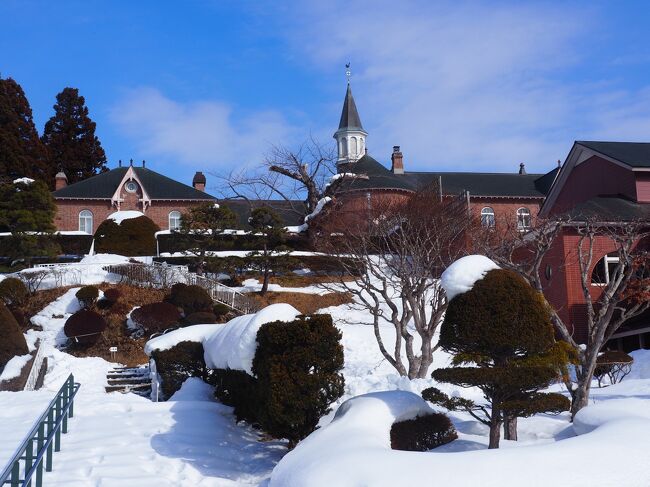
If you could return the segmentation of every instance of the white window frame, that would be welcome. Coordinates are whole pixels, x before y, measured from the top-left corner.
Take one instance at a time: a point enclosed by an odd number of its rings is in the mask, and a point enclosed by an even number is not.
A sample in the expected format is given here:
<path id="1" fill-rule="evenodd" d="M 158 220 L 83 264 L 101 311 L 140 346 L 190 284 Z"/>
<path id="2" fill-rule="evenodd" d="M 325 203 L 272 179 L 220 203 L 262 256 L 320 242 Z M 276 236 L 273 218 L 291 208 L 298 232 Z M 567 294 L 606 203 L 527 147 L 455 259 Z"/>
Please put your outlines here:
<path id="1" fill-rule="evenodd" d="M 496 223 L 494 208 L 487 206 L 481 209 L 481 226 L 488 228 L 494 228 Z M 491 219 L 488 218 L 491 217 Z"/>
<path id="2" fill-rule="evenodd" d="M 170 231 L 176 231 L 180 229 L 181 221 L 181 212 L 177 210 L 172 210 L 168 215 L 168 226 Z M 172 220 L 176 220 L 176 223 L 172 224 Z"/>
<path id="3" fill-rule="evenodd" d="M 525 207 L 518 208 L 516 213 L 517 223 L 517 227 L 519 231 L 525 231 L 531 229 L 532 217 L 531 212 L 529 208 Z M 525 218 L 527 217 L 527 223 Z"/>
<path id="4" fill-rule="evenodd" d="M 94 217 L 93 212 L 87 209 L 79 211 L 78 219 L 79 231 L 82 231 L 91 235 L 93 234 Z"/>
<path id="5" fill-rule="evenodd" d="M 592 270 L 591 277 L 591 285 L 593 286 L 604 287 L 608 285 L 610 281 L 609 264 L 619 264 L 620 260 L 618 255 L 610 256 L 611 255 L 606 255 L 598 261 Z M 593 279 L 594 272 L 596 271 L 597 266 L 601 265 L 602 261 L 604 265 L 604 282 L 602 283 L 594 282 Z"/>

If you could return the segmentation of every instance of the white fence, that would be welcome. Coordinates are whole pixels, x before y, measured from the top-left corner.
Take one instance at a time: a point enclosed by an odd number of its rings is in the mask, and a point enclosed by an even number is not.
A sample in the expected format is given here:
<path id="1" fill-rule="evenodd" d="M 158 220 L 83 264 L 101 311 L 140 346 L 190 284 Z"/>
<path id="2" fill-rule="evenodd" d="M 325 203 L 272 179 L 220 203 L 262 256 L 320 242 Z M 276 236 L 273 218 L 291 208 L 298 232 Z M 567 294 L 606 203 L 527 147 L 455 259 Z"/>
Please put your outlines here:
<path id="1" fill-rule="evenodd" d="M 37 346 L 37 351 L 28 376 L 24 389 L 26 391 L 32 391 L 36 389 L 37 382 L 44 358 L 43 346 L 39 344 Z"/>

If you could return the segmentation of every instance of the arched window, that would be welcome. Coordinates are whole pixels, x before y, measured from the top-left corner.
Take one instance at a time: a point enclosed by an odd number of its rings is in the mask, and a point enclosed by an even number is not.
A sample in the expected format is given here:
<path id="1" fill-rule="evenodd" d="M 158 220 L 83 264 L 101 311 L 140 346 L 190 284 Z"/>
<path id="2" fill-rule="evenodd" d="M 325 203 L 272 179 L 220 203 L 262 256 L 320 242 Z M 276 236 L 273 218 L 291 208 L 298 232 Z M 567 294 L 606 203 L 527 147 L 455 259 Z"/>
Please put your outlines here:
<path id="1" fill-rule="evenodd" d="M 171 211 L 169 214 L 169 230 L 173 230 L 172 231 L 181 229 L 180 228 L 181 222 L 181 213 L 178 211 Z"/>
<path id="2" fill-rule="evenodd" d="M 93 234 L 93 213 L 89 210 L 82 210 L 79 214 L 79 231 L 81 231 L 89 234 Z"/>
<path id="3" fill-rule="evenodd" d="M 531 214 L 529 208 L 522 207 L 517 210 L 517 228 L 520 230 L 528 230 L 531 226 Z"/>
<path id="4" fill-rule="evenodd" d="M 352 155 L 356 155 L 358 152 L 357 142 L 357 138 L 356 137 L 352 137 L 351 140 L 351 147 L 350 151 Z"/>
<path id="5" fill-rule="evenodd" d="M 493 208 L 489 207 L 484 207 L 481 211 L 481 223 L 483 227 L 490 228 L 495 226 L 495 214 Z"/>
<path id="6" fill-rule="evenodd" d="M 603 257 L 595 266 L 592 272 L 591 283 L 594 285 L 607 285 L 618 267 L 619 262 L 619 258 L 616 252 Z"/>
<path id="7" fill-rule="evenodd" d="M 342 141 L 342 154 L 343 156 L 347 156 L 348 154 L 348 142 L 347 138 L 343 138 Z"/>

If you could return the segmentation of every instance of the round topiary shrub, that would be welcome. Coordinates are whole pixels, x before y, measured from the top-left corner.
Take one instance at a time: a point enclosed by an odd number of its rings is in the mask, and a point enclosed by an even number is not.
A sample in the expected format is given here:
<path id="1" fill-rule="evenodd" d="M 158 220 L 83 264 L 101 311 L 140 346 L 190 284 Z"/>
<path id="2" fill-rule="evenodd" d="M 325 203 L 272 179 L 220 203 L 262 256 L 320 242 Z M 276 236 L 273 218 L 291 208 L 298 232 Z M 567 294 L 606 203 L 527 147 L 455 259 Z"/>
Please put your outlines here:
<path id="1" fill-rule="evenodd" d="M 64 326 L 64 331 L 65 335 L 76 343 L 82 345 L 92 345 L 98 341 L 102 332 L 106 329 L 107 324 L 103 317 L 96 312 L 86 309 L 82 309 L 69 317 Z"/>
<path id="2" fill-rule="evenodd" d="M 75 294 L 75 296 L 78 300 L 81 307 L 85 309 L 88 309 L 93 307 L 97 300 L 99 295 L 99 289 L 96 287 L 91 285 L 89 286 L 85 286 L 79 289 Z"/>
<path id="3" fill-rule="evenodd" d="M 197 285 L 186 285 L 178 282 L 171 287 L 170 294 L 166 297 L 165 301 L 183 309 L 185 316 L 191 315 L 192 313 L 205 311 L 210 312 L 213 307 L 213 300 L 205 289 Z"/>
<path id="4" fill-rule="evenodd" d="M 189 325 L 202 324 L 212 324 L 217 323 L 217 317 L 214 313 L 202 311 L 203 312 L 196 312 L 189 315 L 184 318 L 184 322 Z"/>
<path id="5" fill-rule="evenodd" d="M 110 253 L 129 256 L 156 255 L 156 247 L 155 232 L 159 231 L 159 227 L 149 218 L 145 216 L 124 220 L 119 224 L 112 220 L 106 220 L 100 224 L 95 234 L 95 250 L 99 253 Z"/>
<path id="6" fill-rule="evenodd" d="M 162 332 L 178 324 L 181 319 L 181 315 L 177 307 L 172 304 L 164 302 L 157 302 L 144 305 L 134 310 L 131 314 L 131 320 L 141 329 L 147 334 Z"/>
<path id="7" fill-rule="evenodd" d="M 444 413 L 433 413 L 428 415 L 418 416 L 413 419 L 397 422 L 392 425 L 390 433 L 391 443 L 391 448 L 395 450 L 416 451 L 427 451 L 445 444 L 457 439 L 457 434 L 455 429 L 449 418 Z"/>
<path id="8" fill-rule="evenodd" d="M 156 362 L 156 368 L 161 380 L 161 387 L 165 400 L 178 391 L 185 380 L 190 377 L 198 377 L 207 382 L 211 375 L 211 371 L 206 366 L 204 358 L 204 350 L 202 344 L 189 341 L 183 341 L 171 348 L 163 351 L 158 350 L 152 351 L 151 358 Z"/>
<path id="9" fill-rule="evenodd" d="M 10 359 L 16 356 L 24 355 L 29 353 L 25 338 L 19 326 L 11 312 L 4 304 L 0 303 L 0 373 Z"/>
<path id="10" fill-rule="evenodd" d="M 112 304 L 114 304 L 118 302 L 121 296 L 121 292 L 116 288 L 110 288 L 105 291 L 104 290 L 103 299 L 104 300 Z"/>
<path id="11" fill-rule="evenodd" d="M 29 295 L 28 290 L 22 280 L 14 277 L 8 277 L 0 282 L 0 298 L 7 306 L 18 307 L 24 305 Z"/>
<path id="12" fill-rule="evenodd" d="M 215 303 L 212 309 L 215 316 L 218 318 L 222 317 L 227 315 L 233 311 L 230 307 L 222 303 Z"/>

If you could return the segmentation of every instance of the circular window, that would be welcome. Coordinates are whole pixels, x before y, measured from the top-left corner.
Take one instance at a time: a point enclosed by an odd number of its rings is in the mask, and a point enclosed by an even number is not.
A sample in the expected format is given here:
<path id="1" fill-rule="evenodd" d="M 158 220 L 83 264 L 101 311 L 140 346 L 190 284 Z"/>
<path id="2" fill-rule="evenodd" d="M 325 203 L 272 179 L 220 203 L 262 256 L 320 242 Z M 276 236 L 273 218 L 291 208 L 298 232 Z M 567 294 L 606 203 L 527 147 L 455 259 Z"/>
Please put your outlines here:
<path id="1" fill-rule="evenodd" d="M 125 188 L 127 192 L 134 193 L 137 191 L 138 187 L 137 183 L 133 182 L 134 181 L 130 181 L 126 183 Z"/>

